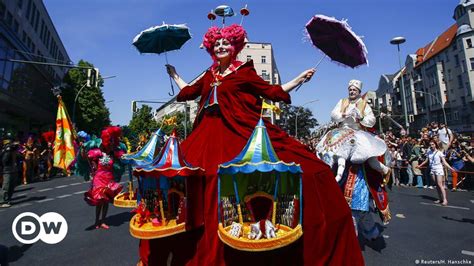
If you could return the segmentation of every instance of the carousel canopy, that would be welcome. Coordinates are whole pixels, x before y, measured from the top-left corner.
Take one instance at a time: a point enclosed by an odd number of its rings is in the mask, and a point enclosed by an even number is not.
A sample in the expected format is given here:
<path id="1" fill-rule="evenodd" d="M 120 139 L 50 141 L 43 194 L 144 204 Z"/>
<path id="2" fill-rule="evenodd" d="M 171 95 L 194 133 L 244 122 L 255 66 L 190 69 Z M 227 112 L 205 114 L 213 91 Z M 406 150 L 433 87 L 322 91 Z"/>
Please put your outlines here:
<path id="1" fill-rule="evenodd" d="M 151 138 L 150 139 L 144 146 L 141 150 L 135 153 L 125 154 L 122 156 L 122 160 L 127 163 L 131 163 L 134 166 L 142 166 L 150 164 L 153 162 L 155 152 L 156 148 L 156 145 L 158 145 L 159 141 L 163 134 L 162 135 L 161 129 L 158 129 L 157 131 L 153 133 Z"/>
<path id="2" fill-rule="evenodd" d="M 165 144 L 157 160 L 153 164 L 137 167 L 133 170 L 134 175 L 154 177 L 167 176 L 165 177 L 185 176 L 183 177 L 192 176 L 200 176 L 204 175 L 204 170 L 199 167 L 193 167 L 188 163 L 184 159 L 181 152 L 178 139 L 176 135 L 175 129 Z"/>
<path id="3" fill-rule="evenodd" d="M 251 173 L 256 171 L 263 172 L 268 172 L 275 171 L 280 172 L 303 173 L 300 165 L 293 162 L 289 163 L 284 162 L 279 159 L 272 145 L 262 118 L 261 117 L 245 147 L 237 157 L 230 161 L 219 165 L 218 173 L 221 174 Z"/>

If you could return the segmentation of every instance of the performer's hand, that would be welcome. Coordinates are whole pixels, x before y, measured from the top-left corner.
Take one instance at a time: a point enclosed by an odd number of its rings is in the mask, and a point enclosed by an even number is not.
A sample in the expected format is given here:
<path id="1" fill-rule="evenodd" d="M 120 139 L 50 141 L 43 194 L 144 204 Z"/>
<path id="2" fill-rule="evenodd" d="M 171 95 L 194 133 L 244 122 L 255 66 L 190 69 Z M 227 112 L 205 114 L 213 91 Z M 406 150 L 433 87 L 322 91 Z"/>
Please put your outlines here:
<path id="1" fill-rule="evenodd" d="M 170 77 L 174 78 L 178 76 L 177 72 L 176 71 L 175 67 L 169 64 L 164 65 L 166 66 L 167 72 Z"/>
<path id="2" fill-rule="evenodd" d="M 299 75 L 301 81 L 299 82 L 301 83 L 310 81 L 313 75 L 315 74 L 316 70 L 317 69 L 312 68 L 307 70 L 306 70 L 301 73 L 300 76 Z"/>

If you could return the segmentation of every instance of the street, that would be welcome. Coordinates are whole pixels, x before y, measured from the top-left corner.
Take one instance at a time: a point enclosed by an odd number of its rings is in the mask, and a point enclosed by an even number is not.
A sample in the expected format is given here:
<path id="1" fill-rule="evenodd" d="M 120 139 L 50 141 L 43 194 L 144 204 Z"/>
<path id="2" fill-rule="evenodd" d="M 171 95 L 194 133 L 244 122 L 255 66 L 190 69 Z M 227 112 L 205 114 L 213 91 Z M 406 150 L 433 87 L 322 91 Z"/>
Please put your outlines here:
<path id="1" fill-rule="evenodd" d="M 138 260 L 138 240 L 131 237 L 128 231 L 128 222 L 131 217 L 130 210 L 113 207 L 109 208 L 107 222 L 110 226 L 109 230 L 93 229 L 94 217 L 94 208 L 87 205 L 83 199 L 83 194 L 90 186 L 79 176 L 57 178 L 47 181 L 17 187 L 14 195 L 13 206 L 8 209 L 0 209 L 0 244 L 9 248 L 9 265 L 134 265 Z M 415 265 L 417 259 L 420 264 L 450 264 L 457 263 L 473 265 L 474 260 L 474 235 L 472 231 L 474 220 L 474 192 L 448 192 L 449 207 L 442 207 L 433 203 L 436 198 L 436 190 L 395 187 L 389 193 L 392 219 L 389 225 L 382 230 L 383 237 L 371 242 L 360 240 L 366 265 Z M 17 215 L 24 212 L 33 212 L 40 215 L 52 211 L 64 215 L 69 227 L 67 237 L 57 245 L 46 244 L 40 241 L 30 245 L 23 245 L 14 238 L 11 229 L 12 222 Z M 128 180 L 127 175 L 121 180 Z M 376 222 L 381 223 L 376 216 Z"/>

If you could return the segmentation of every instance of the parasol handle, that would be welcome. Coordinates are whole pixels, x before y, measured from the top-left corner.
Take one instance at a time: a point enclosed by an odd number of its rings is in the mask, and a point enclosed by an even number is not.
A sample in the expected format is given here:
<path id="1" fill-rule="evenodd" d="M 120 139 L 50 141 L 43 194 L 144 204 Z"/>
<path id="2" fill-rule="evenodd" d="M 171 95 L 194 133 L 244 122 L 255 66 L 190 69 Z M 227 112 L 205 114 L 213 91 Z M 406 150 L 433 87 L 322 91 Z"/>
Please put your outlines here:
<path id="1" fill-rule="evenodd" d="M 317 69 L 317 68 L 327 56 L 325 53 L 323 57 L 321 57 L 321 58 L 317 63 L 314 68 Z M 295 89 L 295 91 L 298 91 L 301 86 L 306 82 L 307 78 L 305 78 L 302 83 L 299 84 Z"/>
<path id="2" fill-rule="evenodd" d="M 170 96 L 174 96 L 175 94 L 173 83 L 171 76 L 169 76 L 169 79 L 172 92 L 167 94 Z M 169 62 L 168 64 L 167 52 L 164 52 L 165 56 L 166 63 L 168 66 Z"/>

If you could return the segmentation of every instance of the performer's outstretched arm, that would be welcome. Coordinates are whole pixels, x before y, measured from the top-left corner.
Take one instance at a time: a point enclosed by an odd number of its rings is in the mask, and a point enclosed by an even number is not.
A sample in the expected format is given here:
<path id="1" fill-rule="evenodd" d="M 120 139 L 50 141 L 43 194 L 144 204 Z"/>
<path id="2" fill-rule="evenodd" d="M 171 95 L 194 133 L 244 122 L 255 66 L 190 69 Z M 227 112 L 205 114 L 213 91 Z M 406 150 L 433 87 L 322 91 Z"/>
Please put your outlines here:
<path id="1" fill-rule="evenodd" d="M 308 82 L 312 77 L 316 71 L 314 68 L 312 68 L 304 71 L 295 78 L 292 80 L 282 85 L 282 88 L 284 91 L 289 93 L 292 90 L 299 85 L 304 82 Z"/>

